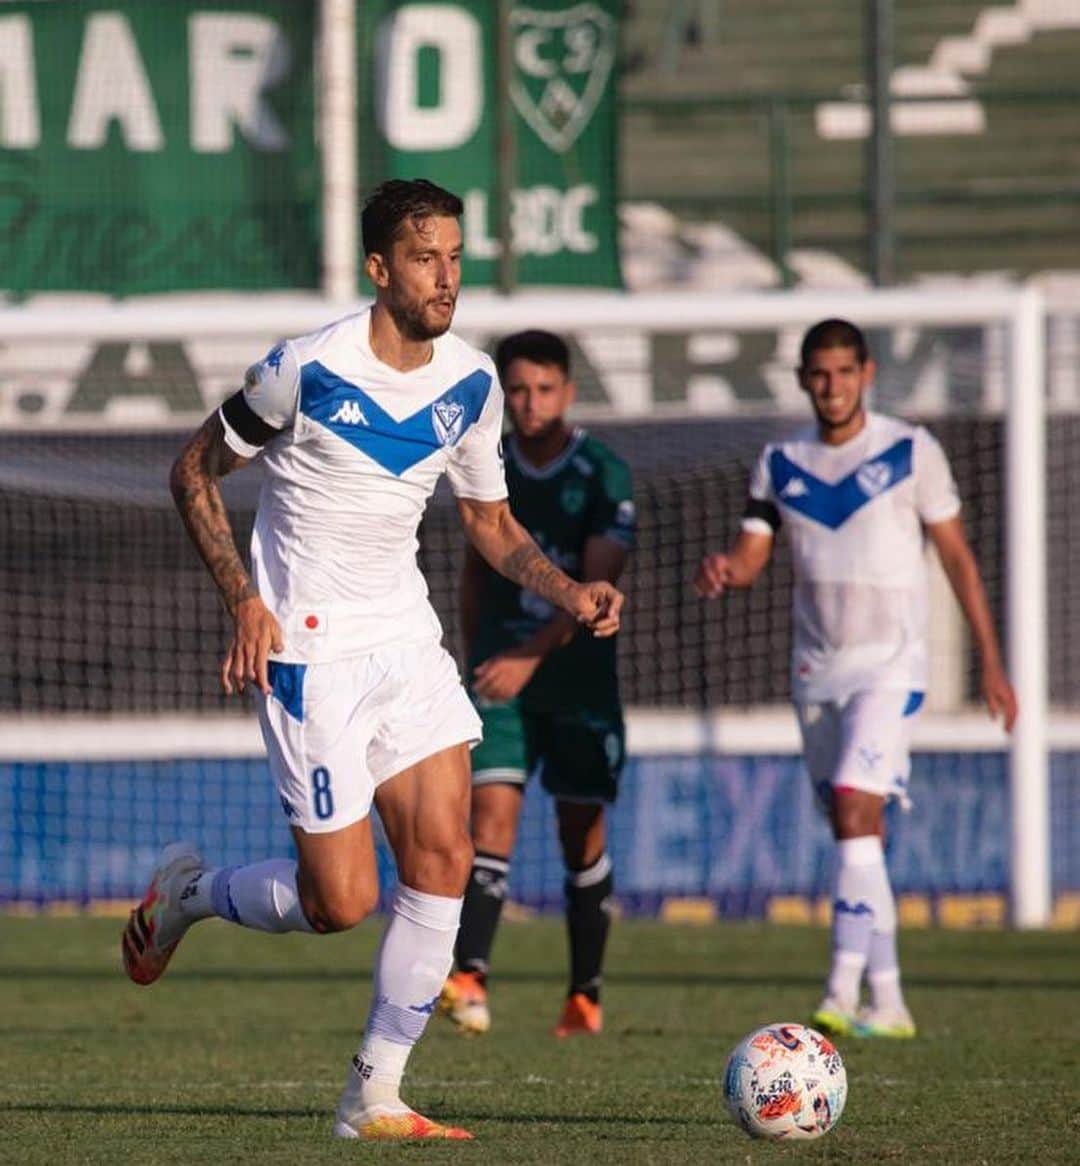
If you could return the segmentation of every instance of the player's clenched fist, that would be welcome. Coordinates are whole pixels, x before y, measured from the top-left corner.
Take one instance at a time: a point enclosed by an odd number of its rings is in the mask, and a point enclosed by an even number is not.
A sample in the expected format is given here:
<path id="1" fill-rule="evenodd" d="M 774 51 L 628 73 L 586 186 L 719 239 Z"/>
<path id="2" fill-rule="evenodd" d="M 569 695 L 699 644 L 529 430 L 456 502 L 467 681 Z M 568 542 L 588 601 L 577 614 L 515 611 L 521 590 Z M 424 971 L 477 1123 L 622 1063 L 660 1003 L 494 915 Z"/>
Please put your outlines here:
<path id="1" fill-rule="evenodd" d="M 621 609 L 625 600 L 623 593 L 610 583 L 603 581 L 596 581 L 581 584 L 577 590 L 576 601 L 572 613 L 579 622 L 589 628 L 596 637 L 603 638 L 613 635 L 619 630 L 621 619 Z"/>
<path id="2" fill-rule="evenodd" d="M 717 598 L 732 582 L 729 556 L 721 553 L 713 553 L 704 557 L 696 572 L 693 583 L 696 592 L 700 598 Z"/>

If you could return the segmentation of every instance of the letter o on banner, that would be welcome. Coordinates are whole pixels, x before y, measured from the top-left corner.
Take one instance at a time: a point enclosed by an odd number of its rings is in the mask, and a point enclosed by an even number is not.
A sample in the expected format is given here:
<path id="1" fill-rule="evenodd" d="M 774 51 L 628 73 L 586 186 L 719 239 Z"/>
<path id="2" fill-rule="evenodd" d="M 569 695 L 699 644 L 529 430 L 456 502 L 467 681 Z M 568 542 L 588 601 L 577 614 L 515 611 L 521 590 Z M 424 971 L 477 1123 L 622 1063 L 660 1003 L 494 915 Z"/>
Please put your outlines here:
<path id="1" fill-rule="evenodd" d="M 482 117 L 484 84 L 481 28 L 477 20 L 466 10 L 452 6 L 416 4 L 402 7 L 386 18 L 379 30 L 376 63 L 377 114 L 381 131 L 389 146 L 404 151 L 446 150 L 463 146 L 476 132 Z M 440 91 L 438 104 L 422 108 L 417 103 L 420 50 L 428 47 L 440 53 Z"/>

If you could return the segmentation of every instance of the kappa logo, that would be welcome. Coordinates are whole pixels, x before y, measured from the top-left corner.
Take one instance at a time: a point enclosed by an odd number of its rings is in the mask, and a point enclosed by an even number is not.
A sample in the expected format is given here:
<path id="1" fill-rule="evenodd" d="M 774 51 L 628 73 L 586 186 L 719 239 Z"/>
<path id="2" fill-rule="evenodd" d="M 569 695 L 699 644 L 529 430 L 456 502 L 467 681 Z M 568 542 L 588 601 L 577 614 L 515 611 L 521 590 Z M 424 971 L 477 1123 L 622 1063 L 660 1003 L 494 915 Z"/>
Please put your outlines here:
<path id="1" fill-rule="evenodd" d="M 884 753 L 871 746 L 863 746 L 858 749 L 857 754 L 861 763 L 865 769 L 874 770 L 884 758 Z"/>
<path id="2" fill-rule="evenodd" d="M 359 403 L 354 400 L 347 400 L 342 402 L 336 412 L 330 416 L 329 421 L 352 425 L 362 424 L 369 427 L 369 423 Z"/>
<path id="3" fill-rule="evenodd" d="M 432 416 L 433 426 L 437 437 L 442 445 L 451 445 L 460 437 L 464 415 L 464 406 L 458 403 L 450 401 L 436 401 L 432 407 Z"/>
<path id="4" fill-rule="evenodd" d="M 513 104 L 540 139 L 555 153 L 564 153 L 584 131 L 603 97 L 616 55 L 617 29 L 615 19 L 592 3 L 580 3 L 559 11 L 541 11 L 515 6 L 510 13 L 515 68 L 510 87 Z"/>
<path id="5" fill-rule="evenodd" d="M 890 483 L 892 476 L 892 470 L 888 463 L 880 461 L 863 464 L 856 472 L 856 481 L 861 490 L 868 496 L 873 497 L 885 490 Z"/>
<path id="6" fill-rule="evenodd" d="M 803 497 L 809 493 L 809 489 L 804 480 L 798 477 L 792 477 L 784 486 L 781 491 L 781 497 L 792 498 Z"/>

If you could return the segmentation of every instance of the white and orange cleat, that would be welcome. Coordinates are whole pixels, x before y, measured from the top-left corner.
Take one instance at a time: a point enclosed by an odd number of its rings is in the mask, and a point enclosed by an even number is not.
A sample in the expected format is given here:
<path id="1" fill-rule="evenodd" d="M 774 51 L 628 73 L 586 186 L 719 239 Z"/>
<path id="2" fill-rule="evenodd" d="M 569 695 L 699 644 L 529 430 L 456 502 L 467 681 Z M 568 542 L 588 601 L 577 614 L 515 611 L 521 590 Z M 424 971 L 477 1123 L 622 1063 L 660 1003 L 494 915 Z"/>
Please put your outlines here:
<path id="1" fill-rule="evenodd" d="M 462 1128 L 442 1124 L 422 1116 L 399 1099 L 397 1086 L 369 1081 L 370 1071 L 358 1054 L 351 1063 L 337 1107 L 333 1135 L 339 1138 L 387 1141 L 472 1140 L 473 1135 Z"/>
<path id="2" fill-rule="evenodd" d="M 423 1116 L 403 1104 L 399 1106 L 374 1106 L 346 1122 L 339 1114 L 334 1127 L 334 1137 L 387 1141 L 454 1140 L 473 1140 L 473 1135 L 463 1128 L 441 1124 Z"/>
<path id="3" fill-rule="evenodd" d="M 444 984 L 438 1003 L 439 1012 L 449 1018 L 463 1034 L 475 1035 L 487 1033 L 490 1029 L 491 1021 L 486 988 L 476 972 L 460 971 L 451 975 Z"/>
<path id="4" fill-rule="evenodd" d="M 136 984 L 148 985 L 156 981 L 164 972 L 180 941 L 194 920 L 182 915 L 179 904 L 184 891 L 203 870 L 202 858 L 189 843 L 179 842 L 166 847 L 142 901 L 131 913 L 123 934 L 121 947 L 124 968 L 129 978 Z"/>
<path id="5" fill-rule="evenodd" d="M 596 1035 L 602 1031 L 603 1024 L 602 1007 L 598 1002 L 593 1002 L 585 993 L 572 993 L 566 1000 L 560 1019 L 554 1030 L 554 1035 L 561 1037 L 573 1035 Z"/>

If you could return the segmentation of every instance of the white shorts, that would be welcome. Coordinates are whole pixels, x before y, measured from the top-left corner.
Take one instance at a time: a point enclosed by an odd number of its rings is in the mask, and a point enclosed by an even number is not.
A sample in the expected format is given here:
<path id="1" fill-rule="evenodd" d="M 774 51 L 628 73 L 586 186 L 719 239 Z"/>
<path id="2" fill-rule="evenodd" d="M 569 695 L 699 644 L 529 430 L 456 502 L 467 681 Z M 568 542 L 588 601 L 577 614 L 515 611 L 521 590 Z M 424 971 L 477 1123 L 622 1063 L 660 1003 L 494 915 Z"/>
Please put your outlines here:
<path id="1" fill-rule="evenodd" d="M 796 708 L 803 741 L 805 766 L 823 808 L 830 808 L 833 790 L 854 789 L 876 794 L 884 798 L 898 798 L 905 809 L 909 807 L 907 788 L 910 772 L 910 728 L 915 714 L 921 706 L 923 694 L 903 691 L 869 691 L 856 693 L 843 702 L 797 703 Z"/>
<path id="2" fill-rule="evenodd" d="M 328 663 L 292 664 L 271 661 L 270 674 L 273 695 L 259 699 L 259 719 L 273 777 L 290 824 L 310 833 L 333 832 L 369 815 L 377 785 L 423 759 L 458 743 L 476 744 L 482 737 L 481 723 L 462 686 L 454 661 L 437 641 L 424 641 L 380 648 L 371 654 Z"/>

